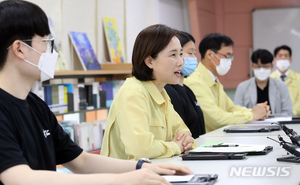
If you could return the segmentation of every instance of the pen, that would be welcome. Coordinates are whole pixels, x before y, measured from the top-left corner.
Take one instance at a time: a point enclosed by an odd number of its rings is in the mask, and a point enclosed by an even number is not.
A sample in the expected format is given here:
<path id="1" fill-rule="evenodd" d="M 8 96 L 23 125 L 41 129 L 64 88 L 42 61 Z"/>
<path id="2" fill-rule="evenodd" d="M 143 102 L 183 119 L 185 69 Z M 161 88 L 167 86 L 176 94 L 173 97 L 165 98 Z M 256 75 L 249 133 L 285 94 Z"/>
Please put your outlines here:
<path id="1" fill-rule="evenodd" d="M 217 145 L 205 146 L 208 147 L 236 147 L 240 146 L 236 144 L 234 145 Z"/>

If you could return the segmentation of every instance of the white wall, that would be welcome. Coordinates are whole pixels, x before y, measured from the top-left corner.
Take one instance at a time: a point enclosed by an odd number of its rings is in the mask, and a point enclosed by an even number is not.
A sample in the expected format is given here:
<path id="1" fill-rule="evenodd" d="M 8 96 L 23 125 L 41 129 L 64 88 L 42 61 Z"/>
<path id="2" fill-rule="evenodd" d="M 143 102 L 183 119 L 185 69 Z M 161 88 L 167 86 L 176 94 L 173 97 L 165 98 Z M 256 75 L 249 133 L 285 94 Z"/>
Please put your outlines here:
<path id="1" fill-rule="evenodd" d="M 288 45 L 292 50 L 292 58 L 291 69 L 299 73 L 300 73 L 300 64 L 299 62 L 300 54 L 297 49 L 300 48 L 300 24 L 299 20 L 300 12 L 300 7 L 294 7 L 292 8 L 286 8 L 264 9 L 257 9 L 252 13 L 253 21 L 253 49 L 255 50 L 259 48 L 268 49 L 272 54 L 276 46 L 277 47 L 283 45 Z"/>
<path id="2" fill-rule="evenodd" d="M 119 34 L 126 60 L 126 62 L 131 62 L 131 55 L 135 39 L 137 35 L 141 30 L 150 25 L 160 23 L 165 24 L 174 28 L 185 31 L 190 32 L 189 12 L 188 11 L 187 0 L 46 0 L 28 0 L 40 6 L 52 20 L 56 31 L 57 38 L 61 43 L 62 47 L 62 51 L 65 56 L 68 65 L 72 67 L 71 63 L 70 48 L 70 41 L 68 37 L 68 31 L 75 31 L 86 32 L 97 56 L 99 61 L 103 63 L 109 61 L 109 57 L 105 40 L 103 25 L 103 17 L 115 17 Z"/>
<path id="3" fill-rule="evenodd" d="M 176 29 L 189 32 L 191 31 L 190 24 L 189 14 L 187 0 L 125 0 L 126 12 L 125 11 L 126 18 L 126 31 L 125 35 L 126 41 L 126 45 L 127 61 L 131 63 L 132 51 L 135 39 L 139 32 L 143 29 L 153 24 L 159 24 L 157 23 L 165 24 Z"/>
<path id="4" fill-rule="evenodd" d="M 71 31 L 86 32 L 91 44 L 94 49 L 95 53 L 97 47 L 96 40 L 96 36 L 95 31 L 97 27 L 96 22 L 95 11 L 96 13 L 96 0 L 85 0 L 83 4 L 82 2 L 84 1 L 80 0 L 61 0 L 62 2 L 62 38 L 61 42 L 62 44 L 62 52 L 64 53 L 66 60 L 71 68 L 72 70 L 72 63 L 70 63 L 72 57 L 70 56 L 71 52 L 71 42 L 68 36 L 69 31 Z"/>
<path id="5" fill-rule="evenodd" d="M 63 18 L 61 6 L 62 0 L 53 0 L 49 1 L 41 0 L 33 0 L 35 1 L 30 1 L 38 5 L 44 10 L 48 17 L 51 17 L 53 23 L 56 31 L 58 41 L 59 40 L 61 40 L 62 36 L 62 16 Z"/>
<path id="6" fill-rule="evenodd" d="M 190 32 L 190 21 L 188 15 L 188 8 L 187 1 L 177 0 L 160 0 L 159 7 L 159 22 L 167 25 L 174 28 L 182 31 L 186 31 Z"/>
<path id="7" fill-rule="evenodd" d="M 125 44 L 124 40 L 125 24 L 124 12 L 125 8 L 124 4 L 125 4 L 124 0 L 97 0 L 97 21 L 98 25 L 96 33 L 97 35 L 97 42 L 98 46 L 96 51 L 97 51 L 98 60 L 101 62 L 105 62 L 110 60 L 109 57 L 107 47 L 105 40 L 105 36 L 103 24 L 103 19 L 104 17 L 108 17 L 115 18 L 120 39 L 123 50 L 124 55 L 126 55 L 125 51 L 124 53 Z"/>
<path id="8" fill-rule="evenodd" d="M 134 42 L 136 37 L 141 30 L 150 25 L 158 23 L 159 21 L 158 13 L 156 13 L 157 7 L 160 1 L 156 0 L 126 0 L 126 15 L 125 13 L 126 19 L 125 17 L 126 25 L 126 31 L 125 36 L 126 40 L 126 44 L 127 62 L 131 62 L 133 46 L 134 46 Z"/>

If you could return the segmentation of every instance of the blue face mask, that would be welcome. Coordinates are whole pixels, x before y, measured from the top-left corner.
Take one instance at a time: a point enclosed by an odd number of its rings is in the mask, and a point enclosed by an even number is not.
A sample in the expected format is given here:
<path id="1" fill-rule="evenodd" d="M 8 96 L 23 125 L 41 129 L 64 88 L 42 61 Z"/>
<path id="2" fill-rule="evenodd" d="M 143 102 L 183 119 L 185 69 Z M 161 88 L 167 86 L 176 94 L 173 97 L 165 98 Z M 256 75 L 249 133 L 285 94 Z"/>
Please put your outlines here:
<path id="1" fill-rule="evenodd" d="M 198 64 L 197 59 L 197 57 L 184 57 L 184 61 L 185 63 L 183 67 L 182 68 L 181 74 L 184 76 L 188 76 L 194 72 Z"/>

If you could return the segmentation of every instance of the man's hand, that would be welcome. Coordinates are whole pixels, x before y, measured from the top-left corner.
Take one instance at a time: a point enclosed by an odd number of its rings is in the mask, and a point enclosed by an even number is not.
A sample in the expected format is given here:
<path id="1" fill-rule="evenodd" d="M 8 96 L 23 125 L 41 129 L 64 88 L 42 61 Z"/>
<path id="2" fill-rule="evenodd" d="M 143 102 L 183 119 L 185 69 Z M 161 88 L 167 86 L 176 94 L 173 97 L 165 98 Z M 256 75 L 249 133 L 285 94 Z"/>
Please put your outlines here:
<path id="1" fill-rule="evenodd" d="M 170 183 L 165 180 L 166 179 L 159 175 L 178 175 L 193 174 L 189 167 L 181 165 L 177 165 L 169 163 L 156 164 L 144 163 L 143 162 L 142 169 L 125 173 L 119 174 L 117 179 L 116 177 L 117 182 L 118 180 L 117 184 L 132 185 L 146 185 L 150 184 L 171 185 Z"/>
<path id="2" fill-rule="evenodd" d="M 263 103 L 260 103 L 256 105 L 252 108 L 253 118 L 253 120 L 263 120 L 269 116 L 271 112 L 270 113 L 270 108 L 267 104 L 267 101 Z"/>
<path id="3" fill-rule="evenodd" d="M 166 179 L 156 173 L 150 169 L 145 168 L 138 170 L 120 174 L 114 179 L 117 181 L 116 184 L 125 185 L 152 185 L 156 184 L 163 185 L 171 185 L 171 183 L 167 182 Z M 143 166 L 145 165 L 144 163 Z"/>

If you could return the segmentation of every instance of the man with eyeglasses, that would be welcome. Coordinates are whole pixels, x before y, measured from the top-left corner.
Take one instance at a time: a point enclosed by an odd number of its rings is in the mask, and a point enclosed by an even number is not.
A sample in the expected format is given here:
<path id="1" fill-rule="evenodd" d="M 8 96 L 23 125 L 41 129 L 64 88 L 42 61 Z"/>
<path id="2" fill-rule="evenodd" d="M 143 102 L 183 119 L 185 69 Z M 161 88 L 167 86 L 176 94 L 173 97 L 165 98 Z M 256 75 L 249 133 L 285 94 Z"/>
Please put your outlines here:
<path id="1" fill-rule="evenodd" d="M 276 79 L 284 81 L 288 87 L 293 107 L 293 114 L 296 115 L 300 115 L 300 74 L 290 69 L 290 65 L 292 61 L 292 51 L 290 47 L 286 45 L 282 45 L 277 47 L 274 49 L 274 60 L 277 70 L 274 71 L 270 76 Z"/>
<path id="2" fill-rule="evenodd" d="M 202 109 L 204 116 L 206 128 L 206 131 L 209 132 L 224 126 L 232 124 L 241 124 L 255 120 L 265 119 L 270 114 L 269 107 L 266 103 L 257 104 L 251 109 L 235 105 L 225 92 L 222 85 L 218 80 L 217 75 L 225 75 L 230 69 L 233 58 L 233 41 L 228 36 L 217 33 L 213 33 L 205 36 L 199 44 L 199 50 L 202 59 L 194 73 L 191 74 L 184 82 L 194 93 Z"/>
<path id="3" fill-rule="evenodd" d="M 254 77 L 239 84 L 236 90 L 234 101 L 236 105 L 244 106 L 248 108 L 252 108 L 254 106 L 258 103 L 266 102 L 270 106 L 270 110 L 274 115 L 281 116 L 292 116 L 293 114 L 292 102 L 291 101 L 288 89 L 285 83 L 276 79 L 270 77 L 270 74 L 273 67 L 273 56 L 268 50 L 262 49 L 258 49 L 252 54 L 251 58 L 252 64 L 252 68 L 254 73 Z"/>
<path id="4" fill-rule="evenodd" d="M 50 110 L 47 104 L 32 92 L 30 92 L 31 86 L 37 81 L 42 81 L 53 78 L 57 58 L 57 54 L 53 47 L 53 39 L 46 39 L 50 33 L 47 16 L 41 8 L 31 2 L 20 0 L 6 0 L 0 2 L 0 124 L 0 185 L 7 184 L 21 184 L 30 185 L 53 184 L 57 185 L 72 184 L 92 185 L 101 184 L 170 184 L 167 180 L 160 176 L 160 174 L 166 174 L 170 175 L 179 174 L 191 174 L 192 172 L 188 167 L 180 165 L 170 164 L 149 164 L 150 160 L 142 159 L 138 161 L 113 159 L 113 158 L 97 155 L 87 153 L 72 141 L 69 136 L 58 123 L 55 116 Z M 61 164 L 74 173 L 72 174 L 62 173 L 56 172 L 56 164 Z"/>

